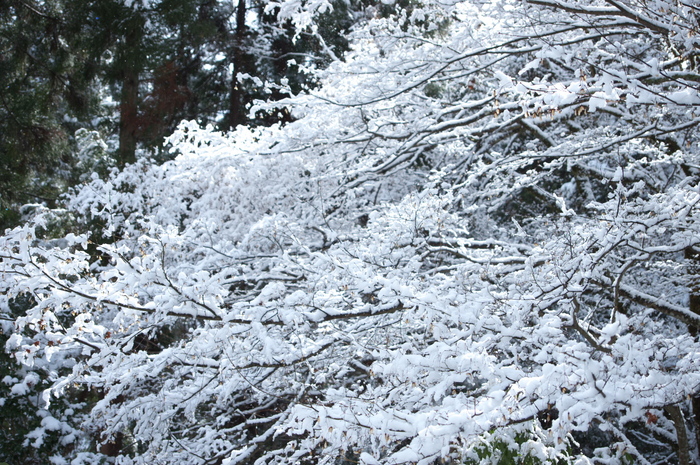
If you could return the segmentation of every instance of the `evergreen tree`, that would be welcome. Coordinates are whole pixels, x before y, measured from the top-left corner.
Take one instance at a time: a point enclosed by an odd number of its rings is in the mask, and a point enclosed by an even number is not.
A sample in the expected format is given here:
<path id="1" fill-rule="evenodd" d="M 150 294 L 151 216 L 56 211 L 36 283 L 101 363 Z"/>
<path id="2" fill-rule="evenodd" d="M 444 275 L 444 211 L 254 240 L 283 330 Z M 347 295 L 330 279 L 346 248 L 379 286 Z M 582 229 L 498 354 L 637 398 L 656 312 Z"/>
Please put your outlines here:
<path id="1" fill-rule="evenodd" d="M 0 135 L 0 230 L 18 219 L 17 207 L 20 203 L 48 201 L 51 205 L 66 178 L 72 113 L 85 109 L 87 102 L 82 84 L 72 73 L 74 55 L 64 40 L 61 17 L 61 4 L 56 0 L 41 2 L 9 0 L 0 4 Z"/>

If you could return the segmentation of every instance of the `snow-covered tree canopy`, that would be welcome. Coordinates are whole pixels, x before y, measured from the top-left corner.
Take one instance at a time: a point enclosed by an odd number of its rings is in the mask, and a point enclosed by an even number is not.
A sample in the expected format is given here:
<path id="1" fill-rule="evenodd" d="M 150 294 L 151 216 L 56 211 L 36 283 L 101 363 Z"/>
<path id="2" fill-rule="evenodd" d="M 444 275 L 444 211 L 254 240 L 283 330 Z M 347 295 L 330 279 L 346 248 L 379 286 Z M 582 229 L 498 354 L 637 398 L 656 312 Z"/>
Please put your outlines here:
<path id="1" fill-rule="evenodd" d="M 53 380 L 43 399 L 45 425 L 31 436 L 35 444 L 49 431 L 60 432 L 78 455 L 87 435 L 100 443 L 117 443 L 116 464 L 313 463 L 323 464 L 542 463 L 688 463 L 698 460 L 700 400 L 700 151 L 698 134 L 700 1 L 692 0 L 537 0 L 451 1 L 423 0 L 408 3 L 355 28 L 352 52 L 319 75 L 320 89 L 273 104 L 290 107 L 296 121 L 285 126 L 221 134 L 188 121 L 167 141 L 178 158 L 161 166 L 142 161 L 103 181 L 96 176 L 67 199 L 65 210 L 41 212 L 21 228 L 6 231 L 0 242 L 3 329 L 12 332 L 7 347 L 21 362 Z M 47 235 L 58 221 L 71 232 L 59 238 Z M 78 399 L 70 410 L 56 408 L 58 398 Z M 27 311 L 9 318 L 21 299 Z M 16 392 L 32 381 L 15 379 Z"/>

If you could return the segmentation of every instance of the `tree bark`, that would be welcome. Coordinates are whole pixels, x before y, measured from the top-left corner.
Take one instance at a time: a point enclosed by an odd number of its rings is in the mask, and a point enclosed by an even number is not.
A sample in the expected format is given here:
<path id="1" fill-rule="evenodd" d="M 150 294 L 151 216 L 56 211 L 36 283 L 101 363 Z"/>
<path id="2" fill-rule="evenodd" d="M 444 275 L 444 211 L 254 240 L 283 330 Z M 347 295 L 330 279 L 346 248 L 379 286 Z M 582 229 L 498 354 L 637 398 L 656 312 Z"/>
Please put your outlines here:
<path id="1" fill-rule="evenodd" d="M 120 109 L 120 121 L 119 142 L 118 165 L 123 167 L 136 161 L 135 153 L 136 149 L 138 124 L 137 123 L 138 79 L 138 74 L 133 70 L 126 70 L 122 82 Z"/>
<path id="2" fill-rule="evenodd" d="M 125 35 L 125 50 L 123 67 L 121 75 L 120 115 L 119 130 L 119 147 L 117 161 L 119 167 L 123 169 L 124 165 L 135 163 L 136 159 L 135 155 L 138 135 L 138 105 L 139 71 L 136 61 L 135 55 L 139 42 L 140 27 L 136 26 L 131 28 Z"/>
<path id="3" fill-rule="evenodd" d="M 700 252 L 690 245 L 684 249 L 684 258 L 689 262 L 687 271 L 689 280 L 689 308 L 691 312 L 700 315 Z M 692 415 L 692 420 L 694 428 L 696 447 L 700 454 L 700 395 L 697 394 L 691 397 Z M 689 327 L 690 334 L 697 337 L 699 330 L 695 327 Z"/>
<path id="4" fill-rule="evenodd" d="M 679 465 L 690 465 L 692 464 L 690 456 L 690 443 L 689 445 L 686 426 L 681 409 L 678 405 L 666 405 L 665 410 L 674 424 L 677 436 L 678 460 Z"/>
<path id="5" fill-rule="evenodd" d="M 231 81 L 231 87 L 229 107 L 229 113 L 225 125 L 225 129 L 233 129 L 237 126 L 245 122 L 245 118 L 241 92 L 236 75 L 244 70 L 244 58 L 243 46 L 246 33 L 246 26 L 245 22 L 246 10 L 246 0 L 239 0 L 236 12 L 236 28 L 234 40 L 233 57 L 233 71 Z"/>

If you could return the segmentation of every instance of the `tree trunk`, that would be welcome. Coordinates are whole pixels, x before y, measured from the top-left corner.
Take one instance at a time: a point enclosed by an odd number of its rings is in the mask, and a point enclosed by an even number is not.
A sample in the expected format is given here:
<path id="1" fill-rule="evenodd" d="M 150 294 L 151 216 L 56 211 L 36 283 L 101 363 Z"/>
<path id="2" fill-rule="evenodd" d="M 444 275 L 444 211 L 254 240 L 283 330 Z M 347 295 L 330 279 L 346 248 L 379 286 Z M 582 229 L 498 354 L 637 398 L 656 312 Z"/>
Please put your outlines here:
<path id="1" fill-rule="evenodd" d="M 690 448 L 685 421 L 681 409 L 678 405 L 669 405 L 664 408 L 665 410 L 674 424 L 677 436 L 678 456 L 678 465 L 690 465 L 692 464 L 690 456 Z"/>
<path id="2" fill-rule="evenodd" d="M 246 10 L 246 0 L 239 0 L 236 13 L 236 28 L 234 40 L 233 59 L 233 74 L 231 80 L 231 87 L 229 107 L 229 113 L 225 125 L 225 129 L 233 129 L 237 126 L 245 122 L 245 117 L 242 99 L 242 94 L 237 79 L 237 74 L 244 71 L 244 58 L 243 46 L 246 33 L 246 26 L 245 22 Z"/>
<path id="3" fill-rule="evenodd" d="M 138 134 L 138 105 L 139 71 L 134 54 L 140 42 L 139 37 L 140 32 L 138 26 L 133 28 L 125 34 L 125 55 L 122 72 L 120 107 L 119 138 L 118 165 L 121 169 L 127 164 L 135 163 L 136 159 L 135 154 Z"/>
<path id="4" fill-rule="evenodd" d="M 122 82 L 120 109 L 120 121 L 119 142 L 118 165 L 121 167 L 136 161 L 135 150 L 136 152 L 137 132 L 138 127 L 137 120 L 138 84 L 138 73 L 131 69 L 125 70 Z"/>
<path id="5" fill-rule="evenodd" d="M 690 246 L 685 248 L 684 253 L 685 259 L 690 262 L 687 270 L 689 281 L 689 308 L 692 313 L 700 314 L 700 251 Z M 692 414 L 692 420 L 694 428 L 696 447 L 700 454 L 700 395 L 695 395 L 691 398 Z M 697 338 L 698 332 L 696 327 L 689 327 L 689 333 Z"/>

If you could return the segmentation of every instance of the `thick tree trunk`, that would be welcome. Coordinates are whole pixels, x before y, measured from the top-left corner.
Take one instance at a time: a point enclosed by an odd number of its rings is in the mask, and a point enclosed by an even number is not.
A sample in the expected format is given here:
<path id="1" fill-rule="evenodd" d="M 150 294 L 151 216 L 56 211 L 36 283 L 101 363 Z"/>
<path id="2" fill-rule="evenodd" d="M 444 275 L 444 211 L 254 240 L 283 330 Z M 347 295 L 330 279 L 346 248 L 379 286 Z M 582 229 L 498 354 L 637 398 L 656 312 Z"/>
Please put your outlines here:
<path id="1" fill-rule="evenodd" d="M 237 74 L 244 71 L 244 58 L 243 46 L 246 33 L 246 26 L 245 22 L 246 10 L 246 0 L 239 0 L 236 13 L 236 28 L 234 41 L 233 58 L 233 73 L 231 81 L 231 87 L 229 107 L 229 113 L 225 125 L 225 129 L 233 129 L 237 126 L 245 122 L 245 117 L 242 99 L 242 93 L 239 86 L 237 78 Z"/>
<path id="2" fill-rule="evenodd" d="M 125 50 L 122 66 L 121 80 L 119 139 L 118 163 L 119 167 L 136 162 L 136 148 L 138 136 L 138 106 L 139 72 L 137 61 L 138 45 L 140 44 L 141 24 L 135 24 L 124 36 L 125 42 L 124 46 Z"/>

